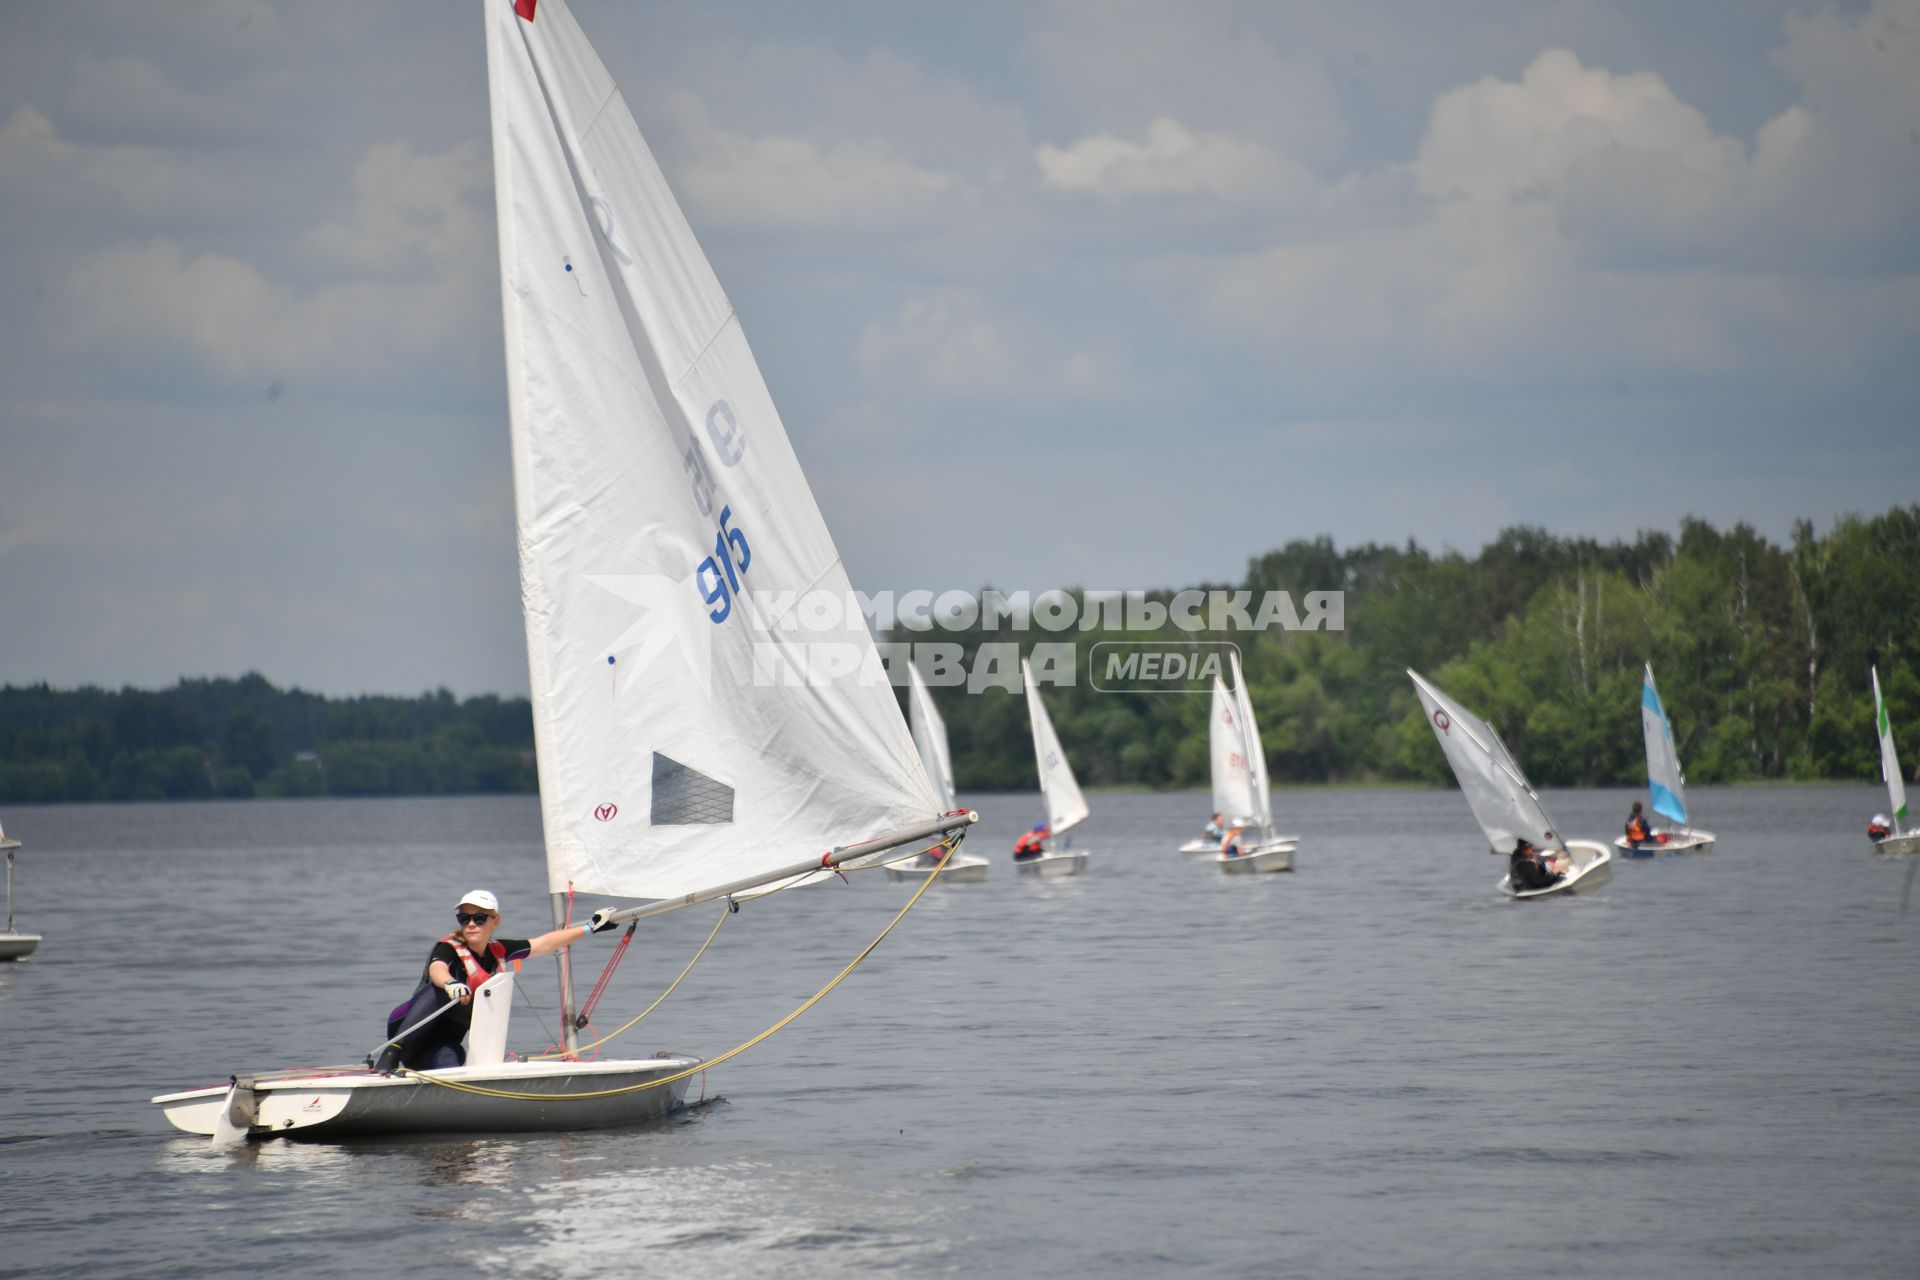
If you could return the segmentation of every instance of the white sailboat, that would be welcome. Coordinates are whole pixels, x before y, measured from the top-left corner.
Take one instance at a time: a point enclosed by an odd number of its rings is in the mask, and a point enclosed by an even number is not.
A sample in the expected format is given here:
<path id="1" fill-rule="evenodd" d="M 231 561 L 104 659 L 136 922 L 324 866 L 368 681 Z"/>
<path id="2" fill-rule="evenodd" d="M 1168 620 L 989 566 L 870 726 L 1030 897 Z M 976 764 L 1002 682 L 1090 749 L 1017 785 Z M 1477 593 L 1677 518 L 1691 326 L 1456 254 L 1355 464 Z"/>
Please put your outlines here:
<path id="1" fill-rule="evenodd" d="M 914 742 L 944 811 L 956 810 L 956 796 L 948 737 L 943 720 L 917 667 L 908 661 L 909 683 L 909 725 Z M 956 851 L 947 855 L 945 868 L 940 874 L 942 882 L 970 883 L 986 881 L 989 863 L 985 858 Z M 939 870 L 939 855 L 934 851 L 911 860 L 889 862 L 886 868 L 888 878 L 898 880 L 921 880 Z"/>
<path id="2" fill-rule="evenodd" d="M 1216 676 L 1212 683 L 1209 717 L 1209 748 L 1212 814 L 1218 816 L 1223 825 L 1219 835 L 1197 837 L 1180 846 L 1179 853 L 1188 858 L 1212 858 L 1218 855 L 1225 832 L 1238 819 L 1244 820 L 1253 810 L 1249 767 L 1235 699 L 1221 678 Z"/>
<path id="3" fill-rule="evenodd" d="M 794 601 L 814 589 L 846 600 L 851 587 L 732 309 L 617 89 L 562 0 L 485 0 L 485 15 L 518 541 L 549 891 L 558 923 L 568 892 L 653 901 L 594 913 L 598 926 L 827 874 L 827 869 L 962 830 L 976 815 L 946 813 L 918 757 L 867 630 L 857 616 L 839 635 L 789 629 L 764 600 Z M 477 988 L 464 1066 L 384 1075 L 360 1066 L 236 1074 L 229 1084 L 153 1098 L 177 1127 L 230 1143 L 250 1136 L 579 1129 L 646 1121 L 678 1107 L 699 1058 L 513 1060 L 506 1052 L 511 972 Z M 794 661 L 793 649 L 829 641 L 850 647 L 851 671 L 809 669 L 805 680 L 761 680 L 759 659 Z M 564 951 L 559 985 L 566 1051 L 577 1048 L 578 1017 Z"/>
<path id="4" fill-rule="evenodd" d="M 15 853 L 22 845 L 20 841 L 6 837 L 4 829 L 0 829 L 0 852 L 4 852 L 5 860 L 6 921 L 4 930 L 0 930 L 0 962 L 24 959 L 34 952 L 42 939 L 41 935 L 21 932 L 16 929 L 12 901 L 12 888 Z"/>
<path id="5" fill-rule="evenodd" d="M 1047 815 L 1047 827 L 1051 838 L 1058 840 L 1091 814 L 1041 698 L 1028 662 L 1022 659 L 1022 671 L 1039 778 Z M 1088 852 L 1064 846 L 1033 857 L 1018 860 L 1015 864 L 1020 874 L 1053 877 L 1076 875 L 1085 870 Z"/>
<path id="6" fill-rule="evenodd" d="M 1889 854 L 1920 854 L 1920 832 L 1904 830 L 1903 823 L 1908 814 L 1904 777 L 1899 762 L 1892 732 L 1890 718 L 1877 678 L 1877 667 L 1870 668 L 1883 779 L 1887 788 L 1891 809 L 1892 833 L 1873 842 L 1877 852 Z"/>
<path id="7" fill-rule="evenodd" d="M 1212 735 L 1216 777 L 1224 766 L 1228 779 L 1227 790 L 1215 799 L 1230 802 L 1220 810 L 1231 826 L 1244 826 L 1243 838 L 1238 842 L 1239 853 L 1229 856 L 1223 846 L 1215 850 L 1214 859 L 1225 873 L 1241 874 L 1291 871 L 1300 836 L 1274 834 L 1270 792 L 1264 751 L 1237 651 L 1228 651 L 1234 679 L 1229 716 L 1216 718 L 1216 725 L 1237 740 L 1237 750 L 1222 750 L 1225 734 Z M 1215 697 L 1217 708 L 1226 691 L 1216 676 Z"/>
<path id="8" fill-rule="evenodd" d="M 1671 725 L 1658 694 L 1650 664 L 1645 664 L 1641 706 L 1651 809 L 1673 825 L 1661 832 L 1649 825 L 1649 832 L 1656 837 L 1657 845 L 1636 850 L 1624 835 L 1615 839 L 1615 848 L 1631 854 L 1710 852 L 1715 844 L 1715 834 L 1690 827 L 1684 785 Z"/>
<path id="9" fill-rule="evenodd" d="M 1518 891 L 1507 876 L 1499 884 L 1500 891 L 1519 899 L 1589 891 L 1611 880 L 1612 850 L 1598 841 L 1562 839 L 1533 788 L 1491 727 L 1414 672 L 1408 671 L 1429 721 L 1493 854 L 1510 855 L 1522 838 L 1544 852 L 1564 852 L 1570 865 L 1559 881 L 1542 889 Z"/>

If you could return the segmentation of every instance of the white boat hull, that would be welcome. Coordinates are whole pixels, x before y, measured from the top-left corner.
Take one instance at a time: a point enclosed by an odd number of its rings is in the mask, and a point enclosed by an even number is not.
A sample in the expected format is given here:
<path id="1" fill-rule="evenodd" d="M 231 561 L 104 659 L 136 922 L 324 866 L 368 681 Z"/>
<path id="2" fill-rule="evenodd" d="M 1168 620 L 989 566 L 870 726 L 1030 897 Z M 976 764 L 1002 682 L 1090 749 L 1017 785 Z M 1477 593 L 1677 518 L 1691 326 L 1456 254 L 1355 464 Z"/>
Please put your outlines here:
<path id="1" fill-rule="evenodd" d="M 1609 882 L 1612 874 L 1613 850 L 1597 841 L 1571 840 L 1566 842 L 1566 847 L 1575 864 L 1562 880 L 1539 890 L 1515 891 L 1508 877 L 1503 877 L 1498 886 L 1501 892 L 1515 899 L 1530 899 L 1558 895 L 1573 895 L 1591 891 Z"/>
<path id="2" fill-rule="evenodd" d="M 1920 832 L 1905 832 L 1873 842 L 1876 852 L 1889 855 L 1920 854 Z"/>
<path id="3" fill-rule="evenodd" d="M 641 1123 L 665 1116 L 683 1105 L 688 1080 L 603 1098 L 569 1099 L 564 1096 L 592 1093 L 664 1078 L 699 1065 L 701 1060 L 684 1056 L 587 1062 L 521 1062 L 451 1068 L 431 1073 L 435 1078 L 515 1093 L 545 1095 L 538 1098 L 497 1098 L 463 1092 L 412 1076 L 378 1074 L 363 1068 L 345 1067 L 237 1078 L 243 1082 L 157 1096 L 152 1099 L 176 1129 L 210 1137 L 218 1131 L 222 1114 L 238 1101 L 246 1136 L 321 1140 L 378 1134 L 532 1132 L 607 1128 Z M 240 1089 L 250 1082 L 250 1107 Z"/>
<path id="4" fill-rule="evenodd" d="M 1049 851 L 1034 858 L 1016 861 L 1015 865 L 1018 873 L 1024 876 L 1055 878 L 1081 874 L 1085 869 L 1088 856 L 1088 851 L 1054 852 Z"/>
<path id="5" fill-rule="evenodd" d="M 989 862 L 984 858 L 956 853 L 950 857 L 948 865 L 939 878 L 942 883 L 975 883 L 986 881 Z M 915 860 L 886 865 L 888 879 L 898 881 L 920 881 L 932 874 L 935 869 L 934 864 L 923 864 Z"/>
<path id="6" fill-rule="evenodd" d="M 1215 853 L 1215 860 L 1223 872 L 1230 874 L 1252 874 L 1293 871 L 1293 859 L 1297 846 L 1293 843 L 1276 841 L 1253 847 L 1233 857 L 1220 853 Z"/>
<path id="7" fill-rule="evenodd" d="M 1219 841 L 1202 838 L 1195 838 L 1180 846 L 1178 852 L 1188 858 L 1212 857 L 1219 853 Z"/>
<path id="8" fill-rule="evenodd" d="M 41 940 L 41 935 L 27 934 L 8 931 L 0 931 L 0 962 L 19 960 L 26 958 L 32 954 Z"/>
<path id="9" fill-rule="evenodd" d="M 1711 852 L 1716 842 L 1714 832 L 1688 830 L 1660 833 L 1667 837 L 1664 841 L 1642 842 L 1642 847 L 1636 850 L 1624 835 L 1613 840 L 1614 848 L 1626 856 L 1642 858 L 1670 854 Z"/>

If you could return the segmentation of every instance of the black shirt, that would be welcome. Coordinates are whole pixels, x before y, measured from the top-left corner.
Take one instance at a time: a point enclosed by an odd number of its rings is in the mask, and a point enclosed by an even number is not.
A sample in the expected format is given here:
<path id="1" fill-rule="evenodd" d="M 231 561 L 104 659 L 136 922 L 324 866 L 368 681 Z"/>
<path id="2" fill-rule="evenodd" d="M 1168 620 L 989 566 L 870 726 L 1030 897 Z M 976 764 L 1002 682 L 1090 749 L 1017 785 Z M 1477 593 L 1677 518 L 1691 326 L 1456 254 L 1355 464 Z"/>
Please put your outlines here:
<path id="1" fill-rule="evenodd" d="M 467 983 L 470 987 L 476 984 L 470 980 L 465 966 L 450 943 L 443 941 L 436 942 L 430 954 L 429 965 L 436 960 L 445 963 L 455 980 Z M 479 950 L 469 950 L 475 961 L 488 975 L 498 972 L 499 964 L 494 958 L 492 945 L 488 945 Z M 528 951 L 532 943 L 525 939 L 494 938 L 494 942 L 504 946 L 506 956 L 510 958 Z"/>

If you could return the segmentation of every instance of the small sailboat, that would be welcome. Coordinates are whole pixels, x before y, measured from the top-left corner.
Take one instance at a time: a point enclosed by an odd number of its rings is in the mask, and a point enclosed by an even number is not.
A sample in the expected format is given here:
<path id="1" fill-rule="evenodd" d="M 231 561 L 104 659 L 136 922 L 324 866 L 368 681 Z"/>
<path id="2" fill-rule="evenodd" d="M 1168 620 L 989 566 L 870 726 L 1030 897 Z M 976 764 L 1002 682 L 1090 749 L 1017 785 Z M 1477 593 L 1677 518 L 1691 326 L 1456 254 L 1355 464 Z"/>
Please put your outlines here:
<path id="1" fill-rule="evenodd" d="M 1222 840 L 1237 818 L 1244 820 L 1252 811 L 1251 789 L 1245 746 L 1240 730 L 1237 706 L 1223 680 L 1216 676 L 1212 683 L 1209 717 L 1209 747 L 1212 813 L 1206 835 L 1189 840 L 1178 849 L 1188 859 L 1212 859 L 1219 854 Z M 1214 818 L 1220 824 L 1215 835 Z"/>
<path id="2" fill-rule="evenodd" d="M 1518 890 L 1506 876 L 1498 888 L 1513 898 L 1533 898 L 1586 892 L 1611 880 L 1612 849 L 1596 840 L 1563 840 L 1533 788 L 1491 727 L 1413 671 L 1408 670 L 1424 710 L 1470 808 L 1488 840 L 1491 853 L 1509 856 L 1523 839 L 1543 851 L 1563 852 L 1570 865 L 1559 881 L 1541 889 Z"/>
<path id="3" fill-rule="evenodd" d="M 1714 833 L 1690 828 L 1684 789 L 1684 777 L 1679 765 L 1672 728 L 1657 691 L 1650 663 L 1645 664 L 1641 707 L 1651 809 L 1674 825 L 1662 831 L 1650 828 L 1658 847 L 1636 849 L 1624 834 L 1614 840 L 1614 847 L 1632 856 L 1711 851 L 1715 843 Z"/>
<path id="4" fill-rule="evenodd" d="M 1237 651 L 1229 651 L 1235 688 L 1229 693 L 1216 675 L 1214 682 L 1214 719 L 1210 735 L 1216 788 L 1216 804 L 1232 826 L 1241 826 L 1258 833 L 1238 842 L 1240 852 L 1231 856 L 1217 846 L 1212 857 L 1225 873 L 1240 874 L 1291 871 L 1300 836 L 1275 834 L 1265 756 Z"/>
<path id="5" fill-rule="evenodd" d="M 976 815 L 946 812 L 922 764 L 864 623 L 856 615 L 836 634 L 786 626 L 809 591 L 847 600 L 852 588 L 733 311 L 615 85 L 562 0 L 487 0 L 484 4 L 518 543 L 548 885 L 557 926 L 573 893 L 650 901 L 594 912 L 596 928 L 828 876 L 832 869 L 959 835 Z M 463 1066 L 382 1074 L 362 1065 L 236 1073 L 228 1083 L 154 1097 L 172 1124 L 221 1144 L 268 1136 L 325 1139 L 371 1133 L 545 1131 L 635 1124 L 674 1110 L 703 1060 L 681 1055 L 579 1060 L 579 1010 L 564 949 L 559 970 L 561 1045 L 556 1053 L 516 1059 L 506 1052 L 514 974 L 506 970 L 476 988 Z M 794 651 L 826 644 L 836 660 L 784 679 Z"/>
<path id="6" fill-rule="evenodd" d="M 908 661 L 909 683 L 909 725 L 914 742 L 944 811 L 956 809 L 955 790 L 947 730 L 923 678 L 915 665 Z M 986 881 L 989 863 L 986 858 L 955 851 L 947 855 L 945 869 L 940 872 L 941 882 L 968 883 Z M 937 852 L 931 852 L 914 859 L 889 862 L 886 867 L 888 878 L 898 880 L 918 880 L 934 873 L 941 866 Z"/>
<path id="7" fill-rule="evenodd" d="M 24 959 L 33 954 L 42 939 L 41 935 L 20 932 L 16 929 L 12 901 L 12 889 L 15 854 L 22 845 L 20 841 L 6 837 L 4 829 L 0 829 L 0 849 L 5 855 L 6 922 L 4 930 L 0 932 L 0 962 Z"/>
<path id="8" fill-rule="evenodd" d="M 1022 672 L 1038 771 L 1050 838 L 1061 839 L 1091 813 L 1036 686 L 1028 661 L 1022 659 Z M 1064 847 L 1015 861 L 1020 874 L 1048 877 L 1079 875 L 1086 867 L 1088 851 L 1077 851 Z"/>
<path id="9" fill-rule="evenodd" d="M 1877 667 L 1870 668 L 1883 778 L 1890 801 L 1892 828 L 1890 834 L 1873 841 L 1876 851 L 1886 854 L 1920 854 L 1920 831 L 1906 831 L 1902 823 L 1908 814 L 1904 778 L 1897 755 L 1888 710 L 1877 679 Z"/>

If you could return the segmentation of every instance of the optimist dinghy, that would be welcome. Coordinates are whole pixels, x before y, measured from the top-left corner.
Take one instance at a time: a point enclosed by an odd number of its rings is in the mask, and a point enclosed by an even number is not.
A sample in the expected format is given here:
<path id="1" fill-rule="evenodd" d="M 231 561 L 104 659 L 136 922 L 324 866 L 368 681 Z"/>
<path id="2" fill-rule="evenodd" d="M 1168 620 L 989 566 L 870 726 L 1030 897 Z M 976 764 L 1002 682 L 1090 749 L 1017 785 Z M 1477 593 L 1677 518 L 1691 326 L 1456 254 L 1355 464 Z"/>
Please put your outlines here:
<path id="1" fill-rule="evenodd" d="M 1908 814 L 1903 774 L 1897 755 L 1888 711 L 1878 681 L 1876 667 L 1870 669 L 1883 777 L 1888 792 L 1892 816 L 1892 832 L 1886 836 L 1873 841 L 1876 851 L 1885 854 L 1920 854 L 1920 831 L 1905 831 L 1902 823 Z"/>
<path id="2" fill-rule="evenodd" d="M 909 661 L 909 724 L 914 742 L 944 811 L 956 810 L 955 789 L 947 734 L 944 722 L 917 667 Z M 941 882 L 975 883 L 987 880 L 988 859 L 961 853 L 957 850 L 947 855 L 945 871 L 940 871 L 938 851 L 930 852 L 914 859 L 891 862 L 885 867 L 888 878 L 896 880 L 923 880 L 939 871 Z"/>
<path id="3" fill-rule="evenodd" d="M 1027 661 L 1022 659 L 1022 672 L 1039 779 L 1048 818 L 1047 826 L 1051 838 L 1061 838 L 1091 814 L 1044 704 Z M 1087 865 L 1088 851 L 1062 848 L 1019 860 L 1014 864 L 1020 875 L 1053 878 L 1081 874 Z"/>
<path id="4" fill-rule="evenodd" d="M 854 656 L 848 671 L 808 671 L 803 679 L 758 679 L 757 657 L 790 653 L 789 611 L 816 589 L 844 601 L 852 588 L 732 309 L 613 82 L 562 0 L 488 0 L 484 3 L 517 527 L 548 884 L 558 925 L 574 892 L 653 901 L 594 913 L 596 929 L 695 904 L 827 877 L 839 865 L 869 865 L 890 851 L 958 838 L 977 815 L 946 812 L 922 764 L 867 630 L 857 615 L 836 633 L 807 635 Z M 506 1053 L 512 974 L 497 976 L 477 989 L 464 1066 L 384 1075 L 360 1066 L 235 1073 L 228 1083 L 153 1098 L 174 1126 L 227 1143 L 254 1137 L 602 1128 L 653 1119 L 678 1107 L 702 1060 L 678 1055 L 574 1061 L 583 1024 L 564 951 L 559 953 L 562 1047 L 545 1061 Z"/>
<path id="5" fill-rule="evenodd" d="M 0 932 L 0 962 L 25 959 L 33 954 L 42 939 L 40 935 L 21 932 L 16 930 L 12 902 L 12 885 L 15 853 L 22 846 L 20 841 L 5 837 L 4 829 L 0 829 L 0 849 L 5 855 L 6 922 L 5 929 Z"/>
<path id="6" fill-rule="evenodd" d="M 1291 871 L 1300 836 L 1275 834 L 1264 750 L 1236 650 L 1228 651 L 1235 685 L 1230 693 L 1216 675 L 1213 688 L 1213 716 L 1210 734 L 1216 791 L 1215 802 L 1222 815 L 1237 815 L 1232 825 L 1247 827 L 1238 845 L 1240 852 L 1229 857 L 1222 845 L 1215 848 L 1212 860 L 1228 875 Z"/>
<path id="7" fill-rule="evenodd" d="M 1659 697 L 1650 664 L 1645 664 L 1641 707 L 1651 809 L 1674 825 L 1652 831 L 1655 840 L 1636 849 L 1624 834 L 1614 840 L 1614 847 L 1630 856 L 1712 851 L 1715 843 L 1714 833 L 1690 828 L 1682 774 L 1670 722 Z"/>
<path id="8" fill-rule="evenodd" d="M 1563 852 L 1572 864 L 1559 881 L 1537 890 L 1518 890 L 1507 876 L 1498 883 L 1500 891 L 1514 898 L 1535 898 L 1587 892 L 1611 880 L 1612 850 L 1600 841 L 1562 839 L 1538 796 L 1491 727 L 1412 670 L 1408 670 L 1429 721 L 1492 853 L 1509 856 L 1522 838 L 1544 852 Z"/>

